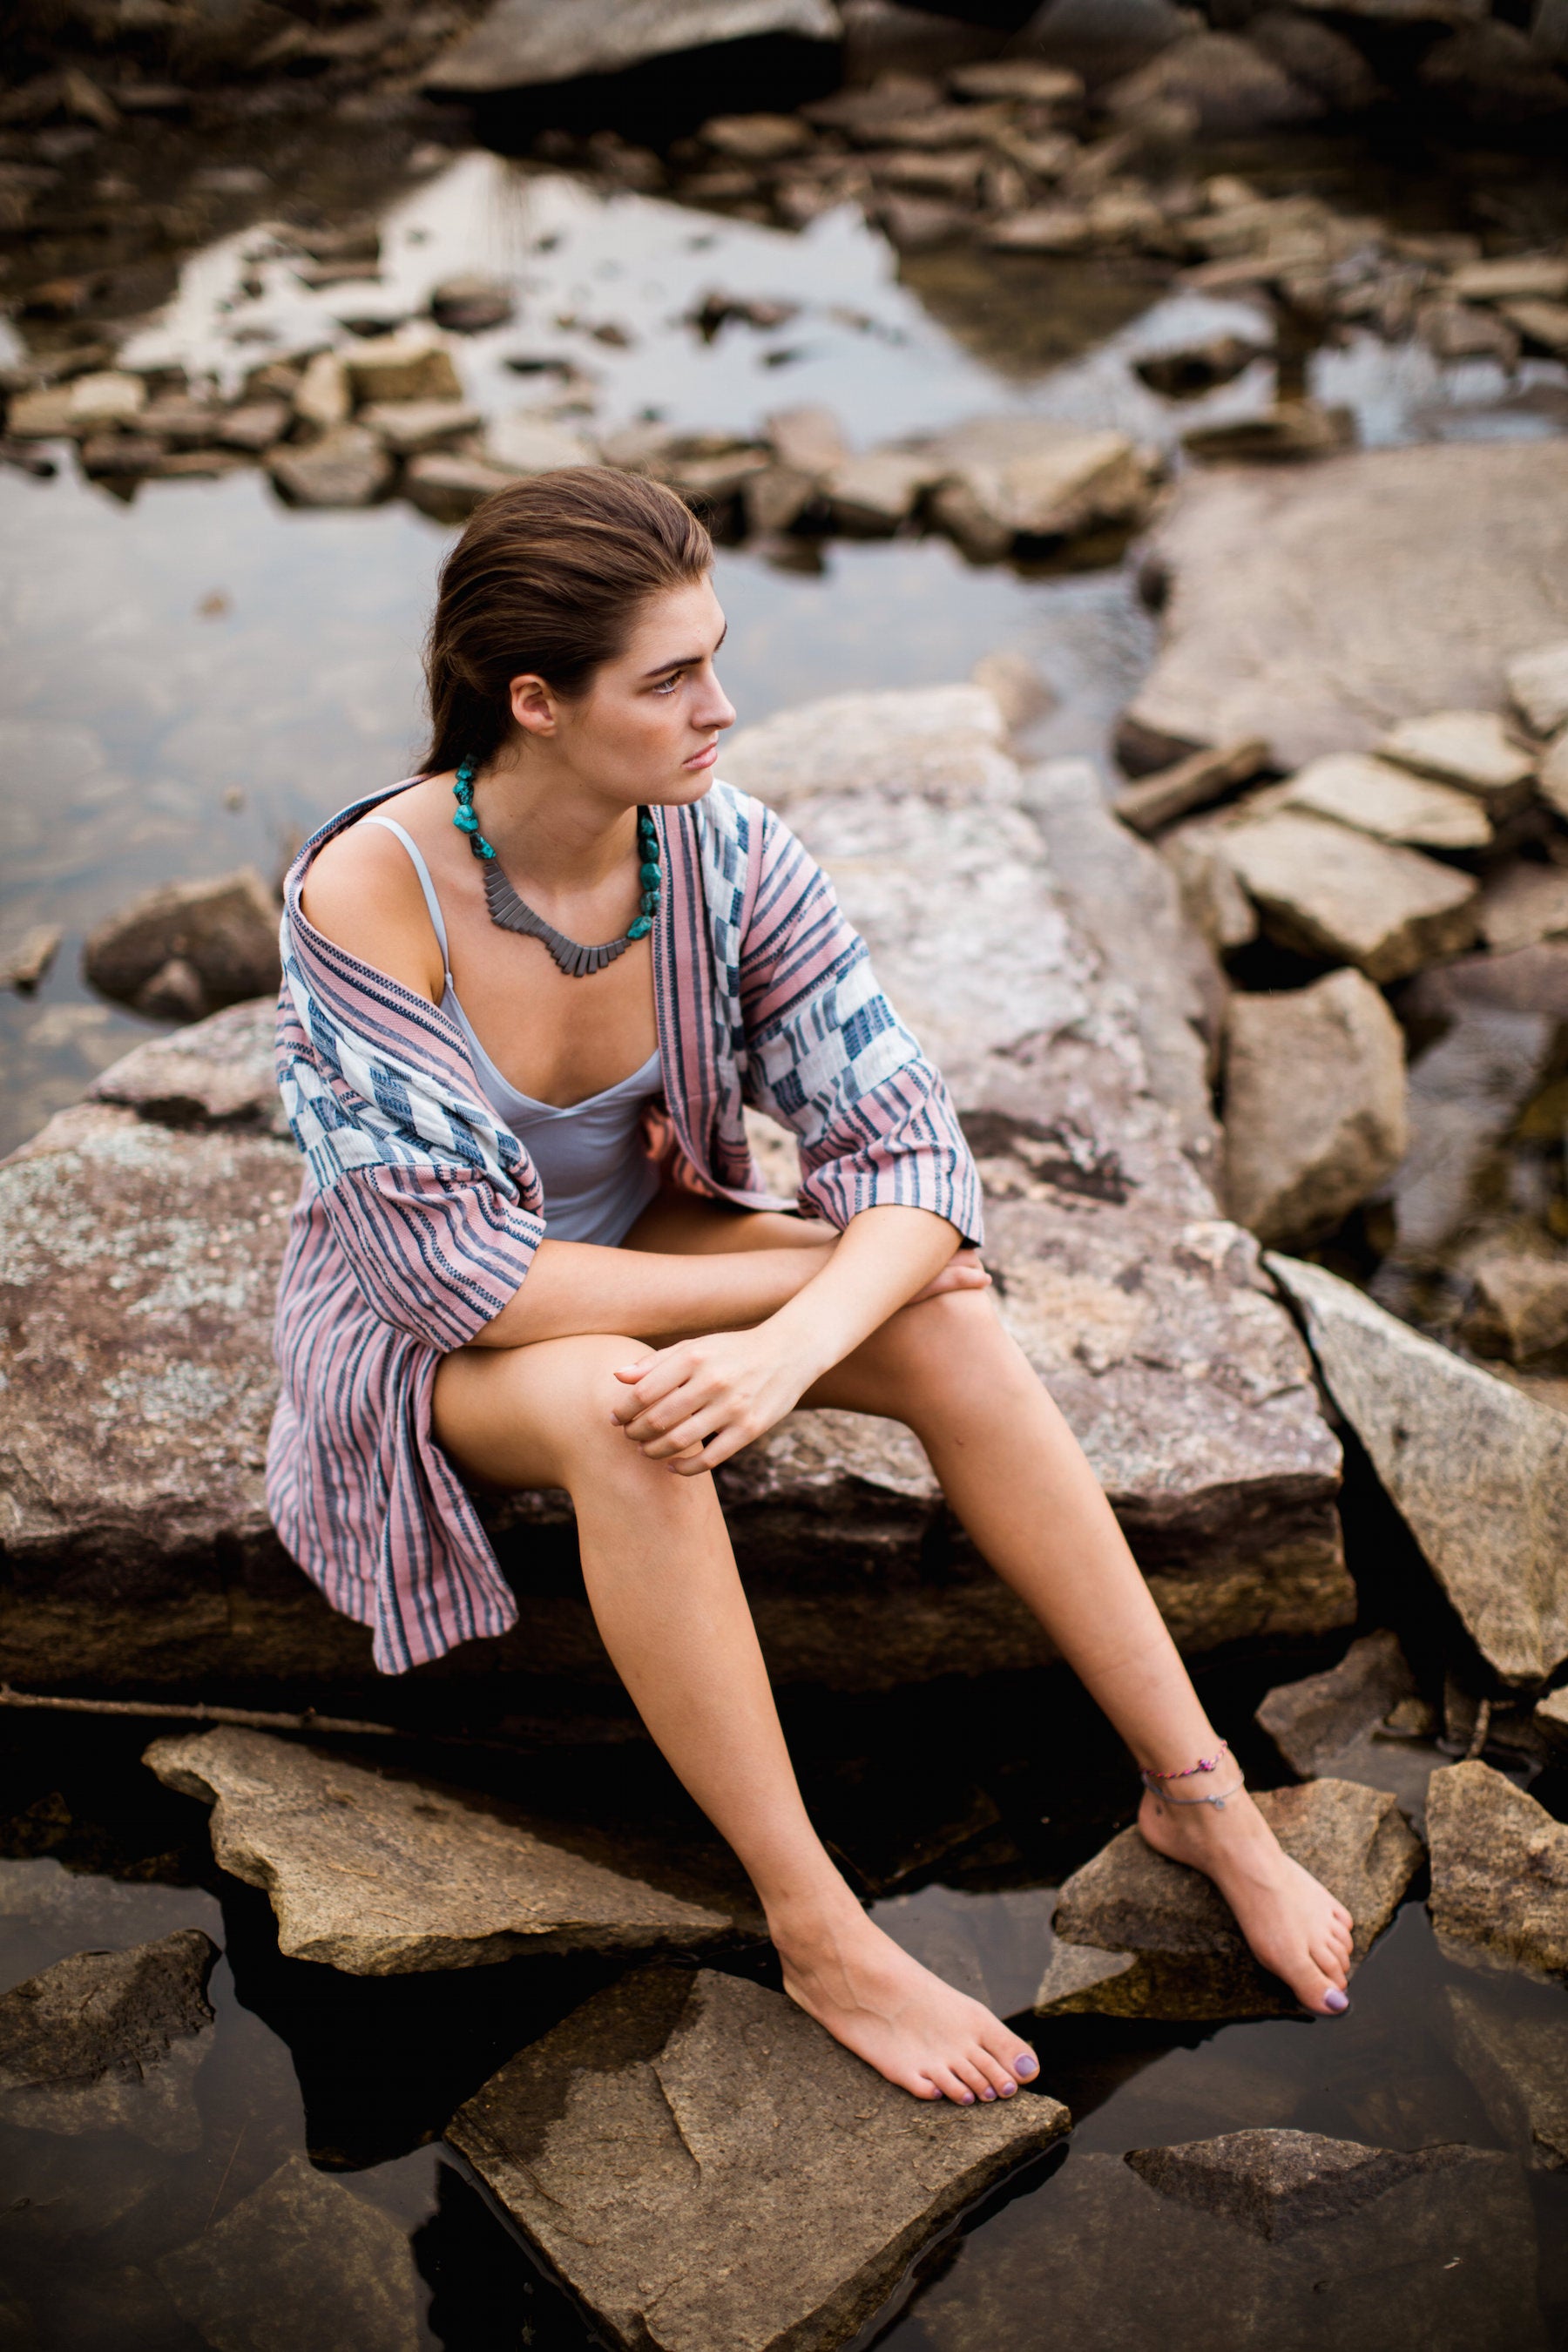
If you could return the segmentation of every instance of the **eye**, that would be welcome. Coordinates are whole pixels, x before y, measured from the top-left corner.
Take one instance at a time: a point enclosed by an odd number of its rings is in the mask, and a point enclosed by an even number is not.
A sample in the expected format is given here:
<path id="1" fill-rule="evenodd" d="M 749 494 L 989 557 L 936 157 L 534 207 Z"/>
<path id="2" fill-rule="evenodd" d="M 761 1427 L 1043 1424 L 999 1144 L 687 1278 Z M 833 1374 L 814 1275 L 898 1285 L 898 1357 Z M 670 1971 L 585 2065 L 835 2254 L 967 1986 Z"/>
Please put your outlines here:
<path id="1" fill-rule="evenodd" d="M 685 672 L 677 670 L 667 678 L 659 681 L 652 690 L 658 695 L 666 696 L 672 694 L 683 679 Z"/>

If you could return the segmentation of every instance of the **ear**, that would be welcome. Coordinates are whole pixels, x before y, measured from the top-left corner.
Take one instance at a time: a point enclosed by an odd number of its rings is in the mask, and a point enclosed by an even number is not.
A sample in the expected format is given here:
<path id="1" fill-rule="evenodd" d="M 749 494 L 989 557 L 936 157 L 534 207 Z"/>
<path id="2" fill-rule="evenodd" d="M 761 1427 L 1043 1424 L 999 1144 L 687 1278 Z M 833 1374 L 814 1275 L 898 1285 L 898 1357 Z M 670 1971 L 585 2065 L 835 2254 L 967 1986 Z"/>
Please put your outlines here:
<path id="1" fill-rule="evenodd" d="M 518 726 L 535 737 L 550 737 L 555 732 L 558 717 L 556 699 L 544 680 L 536 674 L 529 673 L 513 677 L 509 683 L 509 699 L 512 717 Z"/>

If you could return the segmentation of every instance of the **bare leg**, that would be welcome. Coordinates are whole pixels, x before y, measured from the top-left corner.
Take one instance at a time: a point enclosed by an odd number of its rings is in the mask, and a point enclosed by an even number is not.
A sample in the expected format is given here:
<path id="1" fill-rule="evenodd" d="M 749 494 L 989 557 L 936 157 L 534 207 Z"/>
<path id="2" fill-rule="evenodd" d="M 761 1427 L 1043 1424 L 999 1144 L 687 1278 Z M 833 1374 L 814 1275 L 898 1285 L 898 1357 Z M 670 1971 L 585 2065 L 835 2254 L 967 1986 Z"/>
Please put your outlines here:
<path id="1" fill-rule="evenodd" d="M 1038 2068 L 1026 2045 L 982 2006 L 923 1969 L 869 1922 L 821 1846 L 799 1793 L 711 1478 L 676 1478 L 629 1444 L 610 1409 L 619 1392 L 612 1373 L 637 1346 L 623 1336 L 552 1340 L 512 1350 L 468 1349 L 446 1357 L 437 1373 L 433 1417 L 438 1443 L 469 1474 L 511 1489 L 563 1486 L 574 1496 L 586 1590 L 605 1645 L 647 1728 L 696 1801 L 735 1850 L 760 1895 L 793 1992 L 795 1952 L 809 1953 L 814 1982 L 831 1986 L 831 2004 L 805 2002 L 843 2042 L 916 2096 L 969 2102 L 1007 2095 Z"/>
<path id="2" fill-rule="evenodd" d="M 1146 1769 L 1171 1772 L 1214 1752 L 1219 1742 L 1097 1480 L 1047 1392 L 1002 1324 L 989 1294 L 959 1292 L 903 1309 L 813 1389 L 805 1401 L 900 1418 L 921 1438 L 948 1499 L 979 1549 L 1030 1608 Z M 1161 1852 L 1205 1872 L 1226 1895 L 1254 1953 L 1316 2011 L 1343 2009 L 1352 1924 L 1347 1909 L 1286 1854 L 1245 1792 L 1219 1809 L 1208 1804 L 1172 1804 L 1145 1793 L 1138 1820 L 1142 1835 Z M 1228 1789 L 1237 1773 L 1176 1783 L 1178 1795 Z"/>

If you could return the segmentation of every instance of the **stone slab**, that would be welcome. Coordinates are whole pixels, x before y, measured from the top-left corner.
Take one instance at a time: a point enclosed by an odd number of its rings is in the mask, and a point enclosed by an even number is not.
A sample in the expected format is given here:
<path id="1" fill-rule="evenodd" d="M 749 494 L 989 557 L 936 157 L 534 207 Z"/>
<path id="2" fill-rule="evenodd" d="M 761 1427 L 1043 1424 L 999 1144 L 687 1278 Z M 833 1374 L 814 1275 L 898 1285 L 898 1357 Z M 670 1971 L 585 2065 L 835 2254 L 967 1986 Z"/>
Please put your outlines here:
<path id="1" fill-rule="evenodd" d="M 1152 559 L 1168 583 L 1163 651 L 1127 715 L 1142 737 L 1164 745 L 1167 757 L 1257 734 L 1269 741 L 1275 765 L 1289 772 L 1326 752 L 1367 749 L 1397 720 L 1455 707 L 1500 708 L 1506 699 L 1505 669 L 1520 655 L 1563 636 L 1568 596 L 1568 441 L 1434 446 L 1342 455 L 1301 470 L 1207 472 L 1189 478 L 1153 538 Z"/>
<path id="2" fill-rule="evenodd" d="M 1427 1821 L 1432 1860 L 1431 1910 L 1435 1932 L 1443 1949 L 1459 1960 L 1552 1978 L 1568 1976 L 1568 1832 L 1541 1804 L 1496 1769 L 1478 1759 L 1435 1771 L 1428 1787 Z"/>
<path id="3" fill-rule="evenodd" d="M 1464 851 L 1485 847 L 1493 836 L 1490 820 L 1472 794 L 1413 775 L 1384 761 L 1342 752 L 1311 761 L 1290 779 L 1280 796 L 1280 804 L 1324 816 L 1381 839 L 1421 849 Z"/>
<path id="4" fill-rule="evenodd" d="M 1380 985 L 1403 978 L 1429 962 L 1469 947 L 1476 937 L 1479 887 L 1475 879 L 1415 850 L 1382 841 L 1302 810 L 1282 805 L 1215 826 L 1213 838 L 1279 943 L 1300 954 L 1353 965 Z"/>
<path id="5" fill-rule="evenodd" d="M 1031 2092 L 971 2109 L 922 2102 L 882 2080 L 781 1995 L 747 1981 L 710 1972 L 647 1969 L 601 1994 L 504 2066 L 455 2116 L 447 2136 L 590 2312 L 605 2340 L 626 2352 L 831 2352 L 872 2318 L 922 2245 L 967 2203 L 1068 2127 L 1067 2109 Z"/>

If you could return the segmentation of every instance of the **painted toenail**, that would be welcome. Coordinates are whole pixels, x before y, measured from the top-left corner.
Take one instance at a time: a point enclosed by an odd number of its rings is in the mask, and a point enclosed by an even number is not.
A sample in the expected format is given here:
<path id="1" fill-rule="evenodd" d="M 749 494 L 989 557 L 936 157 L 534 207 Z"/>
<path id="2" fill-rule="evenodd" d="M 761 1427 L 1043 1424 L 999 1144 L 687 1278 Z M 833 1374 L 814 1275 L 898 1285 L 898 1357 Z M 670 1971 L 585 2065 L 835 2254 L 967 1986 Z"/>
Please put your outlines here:
<path id="1" fill-rule="evenodd" d="M 973 2093 L 964 2092 L 962 2104 L 974 2104 L 975 2100 Z"/>
<path id="2" fill-rule="evenodd" d="M 1349 2010 L 1349 1995 L 1336 1988 L 1331 1988 L 1324 1997 L 1324 2008 L 1335 2015 Z"/>
<path id="3" fill-rule="evenodd" d="M 1014 2063 L 1014 2072 L 1022 2080 L 1031 2079 L 1038 2071 L 1038 2061 L 1032 2053 L 1024 2053 Z"/>
<path id="4" fill-rule="evenodd" d="M 981 2094 L 982 2099 L 989 2103 L 995 2100 L 997 2094 L 994 2089 L 988 2087 Z"/>
<path id="5" fill-rule="evenodd" d="M 1015 2095 L 1016 2085 L 1010 2081 L 1001 2085 L 1000 2095 L 1004 2097 Z"/>

